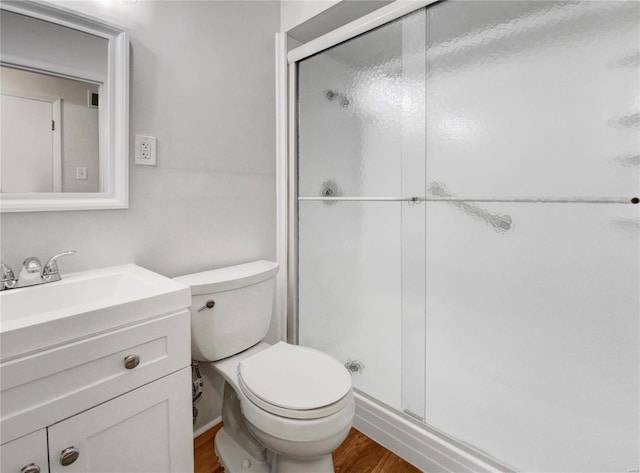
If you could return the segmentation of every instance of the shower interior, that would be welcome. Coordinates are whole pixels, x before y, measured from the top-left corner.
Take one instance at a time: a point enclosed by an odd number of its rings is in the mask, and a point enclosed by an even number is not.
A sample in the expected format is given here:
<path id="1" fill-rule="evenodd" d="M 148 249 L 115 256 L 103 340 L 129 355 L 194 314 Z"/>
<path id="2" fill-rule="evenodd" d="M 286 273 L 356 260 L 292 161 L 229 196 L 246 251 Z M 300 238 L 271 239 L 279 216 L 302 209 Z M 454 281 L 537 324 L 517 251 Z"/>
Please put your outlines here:
<path id="1" fill-rule="evenodd" d="M 299 343 L 326 351 L 342 361 L 353 375 L 355 389 L 385 406 L 492 456 L 520 471 L 637 471 L 640 445 L 639 420 L 640 206 L 631 203 L 640 193 L 639 3 L 635 2 L 482 2 L 446 1 L 424 8 L 297 63 L 297 325 Z"/>

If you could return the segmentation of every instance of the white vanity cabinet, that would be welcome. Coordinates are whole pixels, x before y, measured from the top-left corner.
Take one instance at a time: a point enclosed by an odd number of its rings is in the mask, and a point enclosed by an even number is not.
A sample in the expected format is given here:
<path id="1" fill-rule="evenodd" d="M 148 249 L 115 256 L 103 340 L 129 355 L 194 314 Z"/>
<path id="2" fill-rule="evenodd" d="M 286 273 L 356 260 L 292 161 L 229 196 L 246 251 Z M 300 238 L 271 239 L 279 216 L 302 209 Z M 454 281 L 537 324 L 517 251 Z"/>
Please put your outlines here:
<path id="1" fill-rule="evenodd" d="M 33 353 L 0 362 L 0 421 L 2 473 L 38 473 L 52 472 L 70 473 L 111 472 L 116 473 L 157 472 L 193 472 L 190 349 L 190 322 L 188 309 L 180 309 Z"/>
<path id="2" fill-rule="evenodd" d="M 48 473 L 48 454 L 46 429 L 42 429 L 0 446 L 0 472 L 39 473 Z"/>
<path id="3" fill-rule="evenodd" d="M 192 471 L 192 439 L 190 393 L 185 397 L 185 386 L 190 387 L 191 373 L 189 367 L 179 371 L 70 418 L 48 427 L 48 444 L 50 473 L 127 472 L 156 472 L 160 473 Z M 77 452 L 77 459 L 67 466 L 62 465 L 65 454 L 70 461 Z"/>

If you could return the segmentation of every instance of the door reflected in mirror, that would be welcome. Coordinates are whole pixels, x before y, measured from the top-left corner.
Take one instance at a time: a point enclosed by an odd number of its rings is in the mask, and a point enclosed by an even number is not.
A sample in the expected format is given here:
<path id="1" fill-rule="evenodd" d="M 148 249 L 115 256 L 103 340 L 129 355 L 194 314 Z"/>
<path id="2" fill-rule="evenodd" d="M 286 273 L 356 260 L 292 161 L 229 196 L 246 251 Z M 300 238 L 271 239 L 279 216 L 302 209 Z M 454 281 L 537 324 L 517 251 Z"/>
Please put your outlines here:
<path id="1" fill-rule="evenodd" d="M 100 119 L 99 106 L 102 84 L 78 80 L 0 65 L 0 92 L 1 98 L 0 143 L 0 193 L 52 192 L 100 192 Z"/>

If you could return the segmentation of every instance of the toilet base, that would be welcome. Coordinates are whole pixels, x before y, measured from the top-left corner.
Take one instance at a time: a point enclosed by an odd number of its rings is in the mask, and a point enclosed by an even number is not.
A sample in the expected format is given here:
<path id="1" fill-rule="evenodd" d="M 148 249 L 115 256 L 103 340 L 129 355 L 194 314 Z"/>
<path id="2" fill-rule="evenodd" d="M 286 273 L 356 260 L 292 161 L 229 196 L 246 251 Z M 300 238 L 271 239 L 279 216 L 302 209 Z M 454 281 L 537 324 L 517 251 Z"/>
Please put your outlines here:
<path id="1" fill-rule="evenodd" d="M 333 473 L 335 472 L 333 464 L 332 455 L 329 454 L 312 460 L 298 460 L 293 458 L 285 457 L 281 455 L 275 455 L 273 460 L 271 473 Z"/>
<path id="2" fill-rule="evenodd" d="M 237 385 L 237 358 L 232 357 L 215 363 L 214 368 L 225 380 L 222 408 L 223 427 L 219 430 L 215 438 L 215 450 L 226 473 L 256 472 L 261 473 L 335 473 L 331 454 L 346 438 L 351 426 L 355 406 L 352 398 L 344 410 L 324 419 L 330 421 L 331 428 L 326 432 L 327 427 L 325 422 L 315 437 L 310 439 L 302 439 L 280 438 L 255 426 L 244 416 L 241 402 L 238 393 L 234 389 Z M 274 416 L 264 411 L 264 417 L 256 417 L 264 422 L 266 417 L 271 422 L 278 421 L 282 431 L 282 419 L 269 419 Z M 252 409 L 253 405 L 250 400 L 246 399 L 245 409 Z M 301 422 L 297 420 L 292 423 L 297 428 L 296 422 Z"/>
<path id="3" fill-rule="evenodd" d="M 222 427 L 215 436 L 214 446 L 215 452 L 219 459 L 222 466 L 226 473 L 270 473 L 271 469 L 268 463 L 255 459 L 230 436 Z"/>

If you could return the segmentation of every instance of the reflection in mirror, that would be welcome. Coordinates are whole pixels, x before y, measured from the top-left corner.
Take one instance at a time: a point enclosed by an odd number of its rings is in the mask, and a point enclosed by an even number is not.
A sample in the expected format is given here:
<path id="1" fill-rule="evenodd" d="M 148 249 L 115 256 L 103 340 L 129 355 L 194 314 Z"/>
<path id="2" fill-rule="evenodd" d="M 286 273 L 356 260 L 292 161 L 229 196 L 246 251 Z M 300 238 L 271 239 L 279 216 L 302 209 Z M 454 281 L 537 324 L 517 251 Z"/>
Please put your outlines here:
<path id="1" fill-rule="evenodd" d="M 33 192 L 100 192 L 99 139 L 99 98 L 102 85 L 36 72 L 1 66 L 0 71 L 1 116 L 0 125 L 0 171 L 1 175 L 0 192 L 10 193 Z"/>
<path id="2" fill-rule="evenodd" d="M 119 27 L 71 10 L 41 2 L 2 0 L 0 7 L 0 173 L 0 212 L 8 212 L 128 208 L 128 110 L 129 42 L 127 32 Z"/>
<path id="3" fill-rule="evenodd" d="M 2 143 L 0 153 L 0 193 L 81 192 L 100 192 L 100 115 L 98 98 L 105 82 L 108 66 L 108 41 L 103 38 L 57 24 L 28 16 L 3 10 L 1 14 L 0 45 L 2 64 L 0 82 Z"/>

